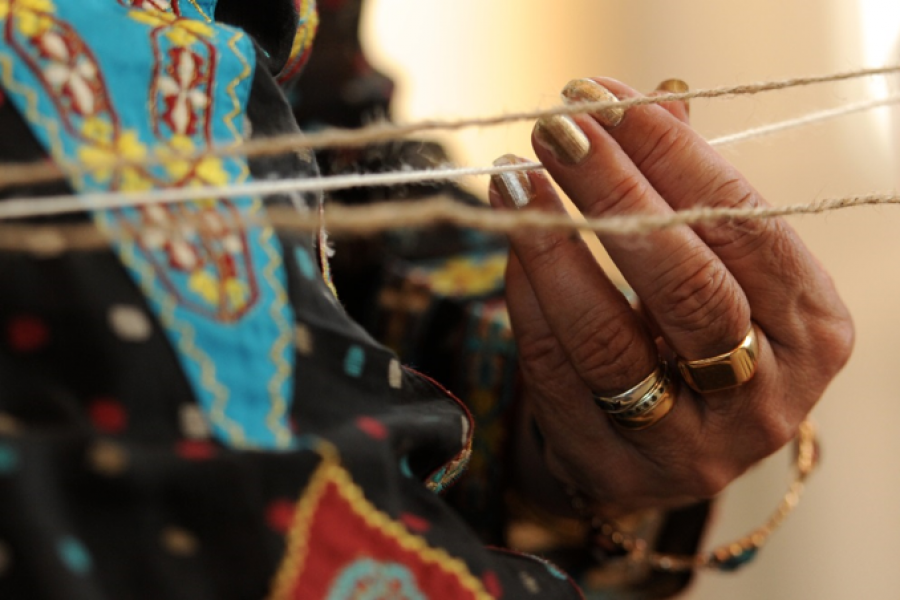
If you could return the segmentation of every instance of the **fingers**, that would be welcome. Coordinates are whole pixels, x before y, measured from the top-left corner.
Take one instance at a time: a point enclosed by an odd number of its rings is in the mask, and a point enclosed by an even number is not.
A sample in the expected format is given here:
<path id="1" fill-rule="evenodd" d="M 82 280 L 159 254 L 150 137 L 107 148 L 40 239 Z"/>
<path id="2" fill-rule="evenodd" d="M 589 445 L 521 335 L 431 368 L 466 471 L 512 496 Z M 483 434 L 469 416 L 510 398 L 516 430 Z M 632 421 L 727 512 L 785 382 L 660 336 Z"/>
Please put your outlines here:
<path id="1" fill-rule="evenodd" d="M 581 378 L 599 393 L 617 393 L 630 388 L 654 369 L 657 363 L 656 349 L 643 324 L 622 295 L 609 280 L 580 236 L 568 232 L 540 229 L 511 234 L 510 239 L 514 252 L 522 263 L 545 319 Z M 516 208 L 566 214 L 563 205 L 548 179 L 540 174 L 515 173 L 493 178 L 489 197 L 496 208 L 507 209 Z"/>
<path id="2" fill-rule="evenodd" d="M 849 354 L 853 327 L 826 274 L 784 222 L 749 220 L 743 223 L 676 227 L 637 237 L 602 235 L 600 239 L 640 300 L 640 313 L 633 310 L 608 279 L 579 236 L 552 230 L 519 231 L 509 235 L 514 255 L 508 271 L 507 298 L 527 387 L 539 398 L 534 407 L 548 441 L 548 462 L 585 490 L 608 491 L 614 499 L 671 498 L 712 495 L 749 466 L 784 445 Z M 690 129 L 686 103 L 672 102 L 621 109 L 615 106 L 591 115 L 545 117 L 537 122 L 533 137 L 534 148 L 549 173 L 584 215 L 597 217 L 633 213 L 667 215 L 692 206 L 761 206 L 763 200 L 737 172 Z M 616 429 L 590 397 L 591 392 L 612 396 L 641 382 L 658 364 L 659 352 L 673 351 L 685 359 L 702 359 L 732 351 L 746 336 L 752 320 L 761 328 L 756 376 L 736 389 L 699 396 L 683 386 L 672 411 L 649 432 Z M 512 173 L 494 177 L 489 196 L 495 208 L 565 212 L 547 175 Z M 638 93 L 620 83 L 605 79 L 572 81 L 563 92 L 569 101 L 593 101 L 632 97 Z M 683 82 L 668 81 L 657 91 L 683 91 Z"/>
<path id="3" fill-rule="evenodd" d="M 749 304 L 738 284 L 713 251 L 689 227 L 678 227 L 636 237 L 605 235 L 599 236 L 610 255 L 654 319 L 668 343 L 678 354 L 687 358 L 703 358 L 731 350 L 745 336 L 750 324 Z M 631 110 L 614 120 L 610 114 L 588 116 L 580 114 L 572 118 L 556 116 L 538 120 L 533 138 L 535 150 L 556 181 L 584 214 L 595 217 L 629 213 L 672 214 L 673 210 L 607 130 L 616 131 L 631 119 Z M 599 100 L 605 96 L 591 80 L 579 80 L 566 87 L 568 98 Z M 690 129 L 660 106 L 645 106 L 657 120 L 666 123 L 669 128 Z M 645 143 L 652 145 L 656 140 L 650 137 Z"/>
<path id="4" fill-rule="evenodd" d="M 823 319 L 828 322 L 847 318 L 827 276 L 791 229 L 781 220 L 769 219 L 697 225 L 693 229 L 737 283 L 755 319 L 772 339 L 788 346 L 808 344 L 807 312 L 813 303 Z M 677 109 L 662 110 L 657 106 L 632 107 L 616 125 L 592 141 L 599 146 L 614 143 L 633 165 L 628 175 L 638 173 L 675 210 L 699 206 L 750 208 L 764 206 L 765 202 L 746 180 L 697 134 L 677 118 Z M 609 92 L 620 98 L 635 97 L 638 93 L 613 79 L 598 79 L 606 92 L 596 92 L 596 87 L 582 84 L 570 98 L 585 99 L 593 93 L 599 98 Z M 717 332 L 734 343 L 744 333 L 734 329 L 739 323 L 734 323 Z M 724 298 L 733 288 L 723 280 L 722 291 L 718 296 L 723 307 L 731 304 Z M 594 168 L 612 169 L 621 164 L 608 160 L 595 160 Z M 603 203 L 592 203 L 593 214 L 603 214 Z M 651 298 L 641 297 L 655 315 L 662 308 L 650 306 Z M 594 124 L 603 124 L 603 118 L 594 118 Z"/>
<path id="5" fill-rule="evenodd" d="M 665 94 L 684 93 L 689 91 L 689 87 L 687 83 L 680 79 L 672 78 L 662 81 L 650 95 L 655 96 Z M 673 102 L 665 102 L 658 105 L 665 109 L 677 119 L 687 124 L 690 122 L 690 105 L 689 101 L 675 101 Z"/>
<path id="6" fill-rule="evenodd" d="M 507 303 L 512 326 L 519 348 L 519 361 L 531 409 L 545 438 L 553 441 L 545 447 L 548 466 L 557 478 L 586 492 L 592 497 L 611 503 L 624 502 L 631 511 L 637 507 L 658 505 L 661 501 L 673 505 L 687 503 L 686 489 L 668 485 L 679 476 L 689 476 L 696 486 L 690 490 L 691 497 L 707 495 L 722 477 L 710 475 L 708 469 L 696 470 L 689 461 L 683 461 L 673 469 L 667 448 L 683 448 L 687 455 L 699 458 L 701 453 L 693 451 L 699 428 L 697 411 L 688 403 L 681 407 L 677 406 L 651 434 L 619 430 L 591 399 L 591 390 L 573 366 L 564 347 L 550 326 L 525 269 L 516 254 L 512 253 L 507 267 L 506 278 Z M 555 310 L 562 311 L 566 307 L 558 306 Z M 645 454 L 655 458 L 646 461 Z M 494 185 L 492 195 L 498 191 Z"/>

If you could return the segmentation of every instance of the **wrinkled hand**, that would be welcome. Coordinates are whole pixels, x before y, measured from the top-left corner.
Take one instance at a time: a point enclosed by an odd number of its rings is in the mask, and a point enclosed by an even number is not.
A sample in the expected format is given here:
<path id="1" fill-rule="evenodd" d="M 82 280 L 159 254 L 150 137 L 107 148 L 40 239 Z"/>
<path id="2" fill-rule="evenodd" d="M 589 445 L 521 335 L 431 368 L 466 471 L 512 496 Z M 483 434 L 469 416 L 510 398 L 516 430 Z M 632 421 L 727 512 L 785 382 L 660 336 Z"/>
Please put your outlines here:
<path id="1" fill-rule="evenodd" d="M 640 309 L 634 309 L 610 281 L 579 236 L 556 231 L 530 230 L 511 235 L 512 253 L 507 271 L 507 301 L 519 349 L 527 401 L 545 440 L 544 456 L 553 475 L 601 503 L 623 507 L 669 506 L 715 495 L 753 464 L 786 444 L 850 354 L 853 325 L 826 272 L 783 220 L 771 219 L 677 227 L 639 236 L 601 235 L 600 240 L 640 300 Z M 692 207 L 754 207 L 766 205 L 752 186 L 689 126 L 687 105 L 675 102 L 590 115 L 542 119 L 536 127 L 532 145 L 547 171 L 586 217 L 637 213 L 667 214 Z M 672 412 L 646 430 L 630 431 L 617 426 L 592 400 L 592 392 L 610 397 L 634 386 L 655 369 L 662 355 L 698 360 L 731 351 L 744 339 L 752 321 L 759 327 L 759 360 L 755 377 L 737 388 L 700 395 L 682 383 Z M 495 176 L 489 195 L 494 208 L 528 210 L 564 213 L 564 207 L 545 174 Z M 564 93 L 571 102 L 603 99 L 604 88 L 582 79 L 569 85 Z M 623 100 L 639 94 L 618 81 L 593 79 Z"/>

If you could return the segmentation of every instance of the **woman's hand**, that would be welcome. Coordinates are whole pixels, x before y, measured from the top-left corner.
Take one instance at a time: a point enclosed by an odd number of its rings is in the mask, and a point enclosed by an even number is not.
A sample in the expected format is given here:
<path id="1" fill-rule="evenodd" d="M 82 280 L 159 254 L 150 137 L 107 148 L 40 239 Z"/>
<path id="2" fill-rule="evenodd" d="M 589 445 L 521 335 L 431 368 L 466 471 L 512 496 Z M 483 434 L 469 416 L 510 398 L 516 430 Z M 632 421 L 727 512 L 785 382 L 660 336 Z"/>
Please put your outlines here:
<path id="1" fill-rule="evenodd" d="M 511 235 L 512 253 L 507 272 L 507 297 L 530 409 L 543 436 L 546 462 L 554 475 L 602 504 L 629 508 L 675 505 L 715 495 L 750 466 L 785 445 L 848 357 L 854 340 L 852 323 L 826 272 L 784 221 L 770 219 L 673 227 L 642 236 L 601 235 L 601 241 L 640 300 L 637 311 L 612 284 L 579 236 L 556 231 L 530 230 Z M 690 127 L 685 103 L 669 103 L 608 110 L 604 114 L 550 117 L 538 121 L 533 138 L 534 149 L 548 172 L 585 216 L 596 217 L 634 213 L 665 214 L 693 207 L 757 207 L 765 204 L 753 187 Z M 731 351 L 743 341 L 753 322 L 757 325 L 759 346 L 756 376 L 735 388 L 699 394 L 681 381 L 672 411 L 648 429 L 631 430 L 618 426 L 594 401 L 591 395 L 614 396 L 640 383 L 665 359 L 703 359 Z M 496 208 L 564 213 L 564 207 L 546 175 L 535 172 L 494 177 L 490 199 Z M 617 81 L 600 78 L 571 82 L 563 93 L 571 102 L 635 97 L 638 93 Z"/>

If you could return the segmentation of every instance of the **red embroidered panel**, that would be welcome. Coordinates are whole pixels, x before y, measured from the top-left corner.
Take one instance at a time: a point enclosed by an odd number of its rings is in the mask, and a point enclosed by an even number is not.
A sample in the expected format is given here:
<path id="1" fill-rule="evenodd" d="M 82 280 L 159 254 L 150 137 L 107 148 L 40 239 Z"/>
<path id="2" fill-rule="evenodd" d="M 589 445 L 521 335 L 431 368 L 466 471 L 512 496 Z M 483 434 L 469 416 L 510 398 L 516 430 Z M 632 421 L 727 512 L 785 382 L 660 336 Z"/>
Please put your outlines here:
<path id="1" fill-rule="evenodd" d="M 319 469 L 298 504 L 293 526 L 288 542 L 288 552 L 276 582 L 272 599 L 319 600 L 350 600 L 356 598 L 402 600 L 440 599 L 445 600 L 487 600 L 491 598 L 480 581 L 471 574 L 464 562 L 449 555 L 443 550 L 430 547 L 424 539 L 413 534 L 401 523 L 393 520 L 369 503 L 344 470 L 335 464 L 326 464 Z"/>

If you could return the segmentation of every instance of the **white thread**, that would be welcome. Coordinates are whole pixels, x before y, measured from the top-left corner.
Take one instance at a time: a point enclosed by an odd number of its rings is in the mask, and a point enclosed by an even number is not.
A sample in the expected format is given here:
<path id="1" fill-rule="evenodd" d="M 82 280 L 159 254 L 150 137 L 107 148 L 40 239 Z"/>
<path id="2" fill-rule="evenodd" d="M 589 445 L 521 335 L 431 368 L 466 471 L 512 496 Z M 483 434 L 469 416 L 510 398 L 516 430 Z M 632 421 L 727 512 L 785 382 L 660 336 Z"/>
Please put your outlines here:
<path id="1" fill-rule="evenodd" d="M 555 115 L 595 112 L 611 108 L 622 108 L 701 98 L 714 98 L 748 95 L 797 87 L 900 72 L 900 64 L 875 68 L 868 68 L 817 76 L 793 78 L 650 96 L 641 96 L 615 101 L 605 101 L 565 105 L 552 108 L 493 116 L 451 120 L 430 120 L 409 124 L 380 123 L 365 128 L 350 130 L 331 130 L 310 134 L 299 133 L 246 141 L 236 145 L 209 148 L 182 158 L 187 160 L 210 156 L 260 156 L 284 154 L 302 149 L 315 149 L 329 147 L 356 147 L 405 138 L 412 134 L 428 131 L 452 131 L 470 127 L 485 127 Z M 23 185 L 64 179 L 63 170 L 71 174 L 99 169 L 114 169 L 134 165 L 134 162 L 117 160 L 88 168 L 79 164 L 44 162 L 0 166 L 0 188 L 12 185 Z M 142 164 L 158 164 L 158 160 L 147 160 Z"/>
<path id="2" fill-rule="evenodd" d="M 270 181 L 258 181 L 240 185 L 161 189 L 135 193 L 100 192 L 74 195 L 40 196 L 10 200 L 0 203 L 0 220 L 56 215 L 86 211 L 180 203 L 208 198 L 232 198 L 244 196 L 262 196 L 286 193 L 327 191 L 368 186 L 389 186 L 460 178 L 467 176 L 500 174 L 513 171 L 544 168 L 539 162 L 526 164 L 492 167 L 453 168 L 363 175 L 347 175 L 316 178 L 289 179 Z"/>
<path id="3" fill-rule="evenodd" d="M 257 181 L 241 185 L 162 189 L 135 193 L 98 192 L 79 195 L 66 195 L 20 198 L 0 203 L 0 220 L 56 215 L 84 211 L 178 203 L 207 198 L 233 198 L 243 196 L 261 196 L 273 194 L 329 191 L 359 187 L 390 186 L 433 181 L 451 180 L 469 176 L 492 175 L 518 171 L 543 170 L 544 166 L 536 161 L 512 165 L 484 167 L 449 168 L 374 174 L 359 174 L 312 178 Z M 810 124 L 822 122 L 842 116 L 900 102 L 900 93 L 885 98 L 858 102 L 715 138 L 708 142 L 713 146 L 723 146 L 771 135 Z"/>
<path id="4" fill-rule="evenodd" d="M 784 131 L 830 120 L 839 117 L 880 107 L 900 103 L 900 93 L 883 98 L 848 104 L 840 107 L 815 112 L 796 118 L 774 123 L 712 139 L 708 143 L 713 146 L 723 146 L 746 141 L 756 138 L 779 133 Z"/>

